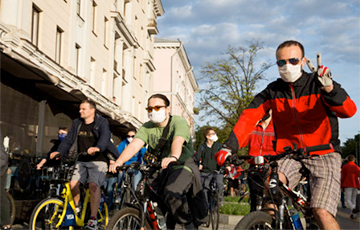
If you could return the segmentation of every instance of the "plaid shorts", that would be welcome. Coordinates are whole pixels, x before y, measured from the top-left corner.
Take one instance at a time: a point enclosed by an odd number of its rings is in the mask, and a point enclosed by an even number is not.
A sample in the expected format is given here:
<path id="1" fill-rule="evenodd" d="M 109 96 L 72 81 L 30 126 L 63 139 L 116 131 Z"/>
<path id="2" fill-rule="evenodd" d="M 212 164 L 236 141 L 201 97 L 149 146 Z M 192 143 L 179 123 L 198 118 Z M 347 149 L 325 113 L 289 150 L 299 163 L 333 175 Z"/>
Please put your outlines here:
<path id="1" fill-rule="evenodd" d="M 335 217 L 337 212 L 337 208 L 340 198 L 340 193 L 341 165 L 342 161 L 341 156 L 339 153 L 334 152 L 323 155 L 317 156 L 307 159 L 302 160 L 305 166 L 310 172 L 310 176 L 309 185 L 311 193 L 311 208 L 316 208 L 325 209 Z M 299 162 L 292 159 L 284 158 L 278 161 L 279 167 L 278 171 L 283 173 L 287 178 L 289 187 L 292 189 L 298 184 L 301 177 L 299 171 L 302 166 Z"/>
<path id="2" fill-rule="evenodd" d="M 106 174 L 108 167 L 107 168 L 107 163 L 102 161 L 96 161 L 86 162 L 78 161 L 75 166 L 74 174 L 73 175 L 71 180 L 76 181 L 78 181 L 83 184 L 92 182 L 97 184 L 100 188 L 104 183 L 106 178 Z"/>

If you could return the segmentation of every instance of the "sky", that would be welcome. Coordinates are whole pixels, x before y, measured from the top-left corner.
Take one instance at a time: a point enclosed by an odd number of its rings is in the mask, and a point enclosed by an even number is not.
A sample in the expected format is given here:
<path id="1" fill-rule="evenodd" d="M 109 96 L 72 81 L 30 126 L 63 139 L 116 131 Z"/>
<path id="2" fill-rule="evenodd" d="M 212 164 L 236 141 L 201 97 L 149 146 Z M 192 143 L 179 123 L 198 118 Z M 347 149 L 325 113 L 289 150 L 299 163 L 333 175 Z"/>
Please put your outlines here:
<path id="1" fill-rule="evenodd" d="M 157 38 L 176 39 L 182 41 L 197 79 L 201 78 L 200 68 L 207 62 L 211 63 L 220 58 L 229 45 L 234 47 L 241 46 L 247 46 L 249 41 L 253 39 L 260 39 L 264 44 L 264 49 L 260 50 L 258 55 L 260 63 L 267 61 L 276 62 L 275 52 L 278 45 L 287 40 L 296 40 L 302 43 L 305 49 L 305 55 L 316 66 L 316 54 L 321 52 L 322 64 L 330 68 L 334 80 L 342 85 L 360 110 L 360 0 L 302 0 L 298 1 L 278 0 L 186 0 L 162 0 L 165 13 L 157 19 L 159 33 Z M 359 111 L 351 118 L 339 119 L 340 139 L 342 143 L 360 133 L 360 113 Z M 262 81 L 257 89 L 258 93 L 271 82 L 279 77 L 278 69 L 276 64 L 265 72 L 267 80 Z M 204 125 L 207 121 L 200 120 L 198 115 L 194 117 L 197 125 Z M 199 99 L 199 95 L 195 95 L 195 108 Z M 198 80 L 200 88 L 205 86 Z M 305 64 L 304 70 L 310 72 Z"/>

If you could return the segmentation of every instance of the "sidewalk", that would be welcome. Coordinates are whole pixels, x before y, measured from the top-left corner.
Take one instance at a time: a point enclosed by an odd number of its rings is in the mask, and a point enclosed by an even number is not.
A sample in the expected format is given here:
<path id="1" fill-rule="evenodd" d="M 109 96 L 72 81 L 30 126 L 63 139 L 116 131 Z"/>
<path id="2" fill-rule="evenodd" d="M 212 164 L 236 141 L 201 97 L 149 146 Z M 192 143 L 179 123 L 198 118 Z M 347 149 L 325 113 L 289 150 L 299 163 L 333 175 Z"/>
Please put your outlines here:
<path id="1" fill-rule="evenodd" d="M 220 214 L 219 224 L 219 228 L 217 229 L 226 230 L 233 230 L 237 224 L 241 219 L 244 216 L 238 215 L 232 215 Z M 212 229 L 211 225 L 207 228 L 203 226 L 201 226 L 200 225 L 199 230 L 210 230 Z"/>

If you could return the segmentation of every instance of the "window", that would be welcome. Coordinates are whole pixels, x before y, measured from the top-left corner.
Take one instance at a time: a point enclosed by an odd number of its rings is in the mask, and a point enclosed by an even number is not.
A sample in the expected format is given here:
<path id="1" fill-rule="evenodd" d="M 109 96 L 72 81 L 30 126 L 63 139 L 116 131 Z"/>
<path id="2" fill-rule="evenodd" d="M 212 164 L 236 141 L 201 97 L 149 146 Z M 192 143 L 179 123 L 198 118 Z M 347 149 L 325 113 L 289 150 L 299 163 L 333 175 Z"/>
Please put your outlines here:
<path id="1" fill-rule="evenodd" d="M 93 1 L 92 6 L 92 32 L 95 33 L 96 31 L 96 18 L 97 10 L 96 12 L 97 6 L 97 5 L 95 1 Z"/>
<path id="2" fill-rule="evenodd" d="M 81 15 L 81 0 L 77 0 L 77 9 L 76 7 L 77 13 L 80 17 Z"/>
<path id="3" fill-rule="evenodd" d="M 108 26 L 109 23 L 107 18 L 105 16 L 104 21 L 104 44 L 106 48 L 107 46 L 107 40 L 108 28 L 109 24 Z"/>
<path id="4" fill-rule="evenodd" d="M 75 44 L 76 52 L 76 59 L 75 72 L 77 76 L 79 76 L 80 62 L 80 53 L 81 55 L 80 51 L 81 47 L 77 44 Z"/>
<path id="5" fill-rule="evenodd" d="M 56 35 L 56 39 L 55 56 L 55 61 L 59 64 L 60 64 L 61 58 L 61 52 L 62 36 L 63 30 L 61 28 L 57 27 Z"/>
<path id="6" fill-rule="evenodd" d="M 106 84 L 107 78 L 106 80 L 107 76 L 107 72 L 104 68 L 103 70 L 102 79 L 102 91 L 101 89 L 102 95 L 104 95 L 105 97 L 106 93 Z"/>
<path id="7" fill-rule="evenodd" d="M 133 59 L 133 78 L 136 79 L 137 69 L 137 61 L 135 56 Z"/>
<path id="8" fill-rule="evenodd" d="M 96 85 L 94 84 L 95 82 L 95 63 L 96 65 L 95 59 L 91 57 L 90 60 L 90 85 L 92 86 Z"/>
<path id="9" fill-rule="evenodd" d="M 33 4 L 32 15 L 32 23 L 31 40 L 32 44 L 35 44 L 33 45 L 38 46 L 39 34 L 39 30 L 40 12 L 41 12 L 39 8 L 34 5 Z"/>

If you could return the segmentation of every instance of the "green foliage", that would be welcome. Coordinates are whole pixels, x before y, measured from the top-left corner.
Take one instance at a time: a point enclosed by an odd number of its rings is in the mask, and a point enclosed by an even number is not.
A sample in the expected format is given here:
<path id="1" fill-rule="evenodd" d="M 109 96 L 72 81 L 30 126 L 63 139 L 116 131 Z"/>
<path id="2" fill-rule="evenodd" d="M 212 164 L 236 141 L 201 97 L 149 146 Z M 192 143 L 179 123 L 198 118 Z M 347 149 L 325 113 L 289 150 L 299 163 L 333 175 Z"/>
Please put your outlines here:
<path id="1" fill-rule="evenodd" d="M 351 138 L 346 141 L 342 147 L 342 152 L 343 150 L 342 157 L 345 158 L 349 155 L 353 155 L 357 158 L 359 158 L 360 156 L 360 134 L 358 134 L 353 137 L 355 138 Z"/>
<path id="2" fill-rule="evenodd" d="M 245 215 L 249 213 L 250 211 L 250 204 L 249 204 L 247 199 L 242 200 L 242 202 L 238 203 L 238 201 L 240 197 L 236 197 L 226 196 L 228 197 L 224 197 L 224 202 L 223 206 L 220 207 L 220 213 L 224 214 L 233 215 Z"/>
<path id="3" fill-rule="evenodd" d="M 224 132 L 229 134 L 243 110 L 247 107 L 254 97 L 256 86 L 260 80 L 265 79 L 264 72 L 273 65 L 269 62 L 265 63 L 257 63 L 257 54 L 259 50 L 263 49 L 263 43 L 253 39 L 246 48 L 242 46 L 236 48 L 229 46 L 222 59 L 217 60 L 212 63 L 207 63 L 202 68 L 202 77 L 197 81 L 202 82 L 200 92 L 199 110 L 203 112 L 202 118 L 207 120 L 212 119 L 209 123 L 225 130 Z"/>

